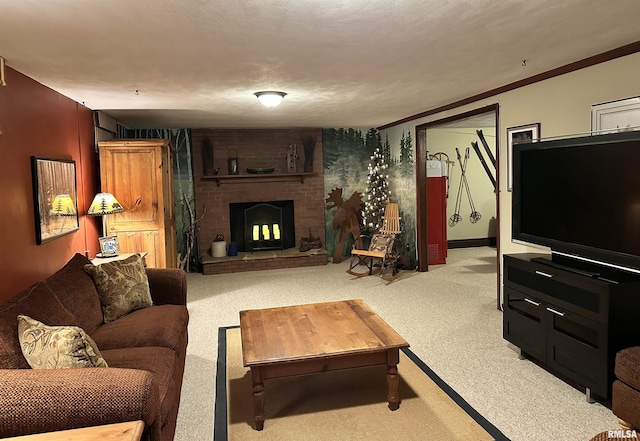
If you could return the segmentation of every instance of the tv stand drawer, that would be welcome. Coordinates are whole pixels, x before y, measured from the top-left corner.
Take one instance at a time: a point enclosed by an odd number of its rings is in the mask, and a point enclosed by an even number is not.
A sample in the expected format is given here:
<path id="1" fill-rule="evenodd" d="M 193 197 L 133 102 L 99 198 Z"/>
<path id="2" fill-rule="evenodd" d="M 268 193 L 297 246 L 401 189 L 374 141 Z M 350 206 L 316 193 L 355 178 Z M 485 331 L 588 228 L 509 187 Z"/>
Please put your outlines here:
<path id="1" fill-rule="evenodd" d="M 607 312 L 608 283 L 593 279 L 587 276 L 557 269 L 533 262 L 528 261 L 524 262 L 505 256 L 505 264 L 504 285 L 532 295 L 539 296 L 541 300 L 560 306 L 564 309 L 583 315 L 595 320 L 606 320 Z"/>

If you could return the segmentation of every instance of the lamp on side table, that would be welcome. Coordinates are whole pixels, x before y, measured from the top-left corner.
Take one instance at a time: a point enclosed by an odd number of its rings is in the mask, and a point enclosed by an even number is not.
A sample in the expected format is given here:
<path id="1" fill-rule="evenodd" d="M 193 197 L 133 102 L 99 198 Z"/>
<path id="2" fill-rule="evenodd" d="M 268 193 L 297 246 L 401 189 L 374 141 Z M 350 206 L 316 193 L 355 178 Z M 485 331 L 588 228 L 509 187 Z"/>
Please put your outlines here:
<path id="1" fill-rule="evenodd" d="M 88 211 L 88 215 L 97 216 L 105 216 L 111 214 L 124 212 L 124 208 L 111 193 L 101 192 L 96 195 Z M 106 221 L 104 217 L 102 221 L 103 231 L 103 237 L 100 238 L 100 242 L 102 254 L 101 257 L 114 256 L 118 254 L 117 239 L 114 237 L 107 240 Z M 108 246 L 109 251 L 105 250 L 104 246 Z"/>

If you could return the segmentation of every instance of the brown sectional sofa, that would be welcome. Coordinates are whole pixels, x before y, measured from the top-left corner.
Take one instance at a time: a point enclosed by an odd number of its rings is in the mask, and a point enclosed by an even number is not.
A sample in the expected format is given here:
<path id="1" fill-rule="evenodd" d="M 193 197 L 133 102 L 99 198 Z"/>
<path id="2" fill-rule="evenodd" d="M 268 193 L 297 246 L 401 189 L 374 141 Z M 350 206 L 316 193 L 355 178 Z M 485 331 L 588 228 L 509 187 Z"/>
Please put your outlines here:
<path id="1" fill-rule="evenodd" d="M 186 356 L 188 315 L 186 304 L 187 287 L 185 273 L 176 269 L 146 269 L 153 305 L 130 313 L 109 323 L 104 324 L 100 301 L 92 277 L 82 268 L 91 261 L 77 253 L 64 267 L 48 278 L 37 283 L 0 304 L 0 438 L 4 437 L 137 420 L 142 420 L 146 424 L 142 439 L 150 441 L 170 441 L 174 436 Z M 64 325 L 79 326 L 93 339 L 108 364 L 108 368 L 32 369 L 22 354 L 17 334 L 17 317 L 20 313 L 51 326 Z"/>
<path id="2" fill-rule="evenodd" d="M 640 429 L 640 346 L 636 346 L 620 350 L 616 355 L 615 362 L 614 371 L 616 378 L 613 384 L 612 391 L 612 411 L 618 418 L 622 426 L 626 428 L 631 428 Z"/>

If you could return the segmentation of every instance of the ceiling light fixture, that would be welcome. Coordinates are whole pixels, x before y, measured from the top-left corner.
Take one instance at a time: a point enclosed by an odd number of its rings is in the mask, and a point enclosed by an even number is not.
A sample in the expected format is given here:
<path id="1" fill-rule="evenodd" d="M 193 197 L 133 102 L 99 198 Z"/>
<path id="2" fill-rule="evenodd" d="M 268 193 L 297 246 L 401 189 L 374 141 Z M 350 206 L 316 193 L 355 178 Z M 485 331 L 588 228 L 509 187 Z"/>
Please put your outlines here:
<path id="1" fill-rule="evenodd" d="M 279 105 L 287 94 L 283 92 L 275 91 L 260 91 L 254 93 L 254 94 L 262 104 L 266 107 L 274 107 Z"/>

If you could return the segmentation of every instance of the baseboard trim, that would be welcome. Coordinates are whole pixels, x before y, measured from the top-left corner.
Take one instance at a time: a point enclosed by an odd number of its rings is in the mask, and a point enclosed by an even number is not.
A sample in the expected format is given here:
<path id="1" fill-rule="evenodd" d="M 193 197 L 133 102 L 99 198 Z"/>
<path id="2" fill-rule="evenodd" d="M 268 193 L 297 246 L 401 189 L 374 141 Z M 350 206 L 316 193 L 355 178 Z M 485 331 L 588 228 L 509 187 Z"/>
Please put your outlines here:
<path id="1" fill-rule="evenodd" d="M 496 247 L 496 237 L 490 238 L 466 239 L 448 241 L 447 244 L 448 249 L 460 248 L 481 247 L 487 246 L 492 247 Z"/>

